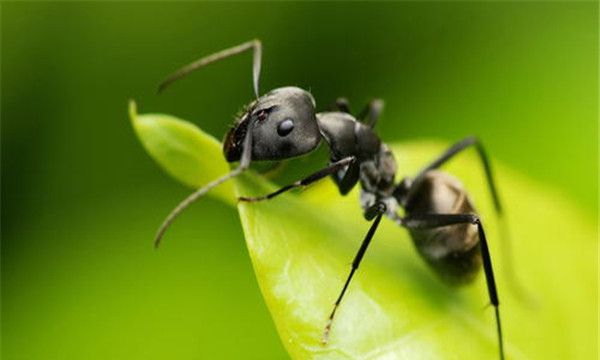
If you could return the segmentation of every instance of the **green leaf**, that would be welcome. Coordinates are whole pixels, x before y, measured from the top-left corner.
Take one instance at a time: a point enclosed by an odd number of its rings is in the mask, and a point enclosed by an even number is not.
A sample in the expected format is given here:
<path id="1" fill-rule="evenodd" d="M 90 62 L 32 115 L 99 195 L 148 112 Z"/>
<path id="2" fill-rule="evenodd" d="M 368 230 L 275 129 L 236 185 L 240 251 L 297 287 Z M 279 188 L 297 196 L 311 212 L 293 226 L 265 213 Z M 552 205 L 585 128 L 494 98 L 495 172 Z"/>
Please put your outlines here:
<path id="1" fill-rule="evenodd" d="M 149 114 L 139 115 L 135 103 L 132 99 L 129 103 L 129 116 L 133 127 L 144 148 L 151 156 L 166 172 L 177 180 L 190 187 L 197 188 L 218 176 L 228 172 L 229 168 L 228 164 L 224 161 L 219 141 L 199 129 L 195 125 L 172 116 L 163 114 Z M 236 201 L 233 195 L 233 187 L 229 182 L 211 191 L 211 195 L 233 205 Z"/>
<path id="2" fill-rule="evenodd" d="M 497 359 L 497 343 L 492 309 L 483 307 L 489 302 L 484 277 L 480 275 L 472 284 L 458 288 L 449 287 L 438 279 L 417 254 L 406 231 L 384 219 L 336 316 L 328 346 L 321 345 L 320 340 L 327 317 L 349 271 L 349 266 L 369 226 L 362 216 L 355 191 L 342 198 L 328 179 L 300 193 L 287 194 L 268 202 L 238 205 L 248 248 L 260 287 L 284 345 L 293 358 L 340 359 L 352 358 L 461 359 Z M 574 359 L 595 358 L 597 354 L 597 244 L 594 216 L 586 213 L 555 189 L 547 187 L 494 162 L 511 238 L 504 237 L 493 214 L 478 159 L 468 151 L 444 168 L 461 179 L 478 207 L 488 234 L 497 280 L 508 359 Z M 221 175 L 228 169 L 224 160 L 216 155 L 220 145 L 193 126 L 164 115 L 134 116 L 134 126 L 145 147 L 158 162 L 179 180 L 195 186 Z M 446 146 L 438 143 L 420 141 L 393 145 L 401 175 L 410 175 L 439 154 Z M 236 180 L 235 195 L 259 195 L 276 188 L 259 176 L 249 172 Z M 224 194 L 221 188 L 213 194 L 230 204 L 234 204 L 232 193 Z M 515 276 L 509 270 L 509 244 L 512 248 Z M 197 182 L 190 182 L 186 171 L 203 175 Z M 520 294 L 515 275 L 526 293 Z"/>

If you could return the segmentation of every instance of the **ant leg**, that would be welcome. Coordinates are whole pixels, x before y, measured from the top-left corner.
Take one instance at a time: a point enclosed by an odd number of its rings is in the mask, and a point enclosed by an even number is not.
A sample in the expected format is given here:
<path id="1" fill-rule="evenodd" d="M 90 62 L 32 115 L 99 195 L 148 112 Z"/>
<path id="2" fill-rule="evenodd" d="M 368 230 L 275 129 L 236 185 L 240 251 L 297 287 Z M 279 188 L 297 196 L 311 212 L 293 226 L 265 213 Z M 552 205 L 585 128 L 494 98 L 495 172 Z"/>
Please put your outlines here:
<path id="1" fill-rule="evenodd" d="M 162 238 L 165 232 L 176 218 L 189 206 L 200 198 L 213 188 L 232 178 L 237 176 L 247 169 L 249 166 L 251 161 L 252 145 L 252 131 L 248 131 L 244 139 L 243 148 L 243 152 L 241 156 L 240 163 L 238 167 L 227 174 L 207 184 L 203 187 L 195 191 L 177 205 L 169 214 L 165 219 L 158 230 L 155 237 L 154 243 L 155 249 L 159 246 Z M 253 123 L 249 123 L 249 127 L 253 126 Z"/>
<path id="2" fill-rule="evenodd" d="M 244 43 L 218 52 L 201 58 L 181 68 L 166 78 L 159 86 L 158 93 L 160 93 L 168 87 L 172 83 L 186 76 L 190 73 L 208 64 L 239 54 L 248 50 L 253 50 L 253 88 L 256 96 L 258 99 L 259 89 L 259 80 L 261 67 L 262 45 L 260 40 L 256 39 Z"/>
<path id="3" fill-rule="evenodd" d="M 256 202 L 266 200 L 268 200 L 292 189 L 306 186 L 336 172 L 355 161 L 355 156 L 350 156 L 336 162 L 332 163 L 326 167 L 308 176 L 289 185 L 287 185 L 271 193 L 262 196 L 254 197 L 239 197 L 238 200 L 245 202 Z"/>
<path id="4" fill-rule="evenodd" d="M 373 99 L 362 110 L 357 117 L 357 120 L 364 123 L 371 128 L 374 127 L 380 115 L 383 110 L 384 104 L 383 100 L 379 99 Z M 335 108 L 339 111 L 346 113 L 351 114 L 351 110 L 350 108 L 348 99 L 344 97 L 340 97 L 336 99 Z"/>
<path id="5" fill-rule="evenodd" d="M 340 97 L 336 99 L 335 106 L 336 109 L 342 112 L 350 114 L 351 112 L 348 99 L 344 97 Z"/>
<path id="6" fill-rule="evenodd" d="M 402 219 L 402 225 L 410 229 L 428 229 L 460 224 L 470 223 L 477 226 L 481 247 L 481 252 L 490 302 L 494 306 L 499 347 L 500 359 L 504 360 L 504 349 L 499 309 L 499 301 L 490 254 L 484 230 L 479 217 L 473 214 L 424 214 L 422 215 L 411 215 Z"/>
<path id="7" fill-rule="evenodd" d="M 416 183 L 422 179 L 427 172 L 438 168 L 456 155 L 470 146 L 475 146 L 478 154 L 483 165 L 488 185 L 493 201 L 495 209 L 498 215 L 502 215 L 502 208 L 490 163 L 486 153 L 481 143 L 478 138 L 472 136 L 464 139 L 448 148 L 440 157 L 424 168 L 419 173 L 414 179 L 412 183 Z"/>
<path id="8" fill-rule="evenodd" d="M 367 105 L 360 113 L 357 118 L 360 121 L 364 123 L 371 128 L 374 128 L 378 119 L 382 112 L 384 107 L 384 102 L 380 99 L 372 99 Z"/>
<path id="9" fill-rule="evenodd" d="M 337 299 L 331 312 L 326 326 L 323 333 L 322 340 L 322 344 L 327 344 L 335 314 L 345 294 L 351 280 L 365 254 L 368 247 L 377 229 L 381 219 L 386 210 L 386 205 L 380 202 L 375 204 L 365 211 L 365 217 L 369 220 L 375 219 L 372 224 L 367 233 L 352 263 L 351 270 Z"/>
<path id="10" fill-rule="evenodd" d="M 436 169 L 448 161 L 460 152 L 471 146 L 474 146 L 482 163 L 488 185 L 489 190 L 491 194 L 495 209 L 500 221 L 500 232 L 504 241 L 501 242 L 503 252 L 504 268 L 508 276 L 513 280 L 509 282 L 512 291 L 524 301 L 530 303 L 532 302 L 531 297 L 516 274 L 514 268 L 511 243 L 507 225 L 503 216 L 503 209 L 495 183 L 491 165 L 483 146 L 478 138 L 472 136 L 464 139 L 453 145 L 449 148 L 437 159 L 420 171 L 418 175 L 413 179 L 413 184 L 421 180 L 429 170 Z M 412 194 L 410 190 L 405 200 L 410 201 Z"/>
<path id="11" fill-rule="evenodd" d="M 354 162 L 348 166 L 347 170 L 343 174 L 335 173 L 332 174 L 332 177 L 338 188 L 341 195 L 345 195 L 351 191 L 359 180 L 360 174 L 360 165 L 358 162 Z"/>

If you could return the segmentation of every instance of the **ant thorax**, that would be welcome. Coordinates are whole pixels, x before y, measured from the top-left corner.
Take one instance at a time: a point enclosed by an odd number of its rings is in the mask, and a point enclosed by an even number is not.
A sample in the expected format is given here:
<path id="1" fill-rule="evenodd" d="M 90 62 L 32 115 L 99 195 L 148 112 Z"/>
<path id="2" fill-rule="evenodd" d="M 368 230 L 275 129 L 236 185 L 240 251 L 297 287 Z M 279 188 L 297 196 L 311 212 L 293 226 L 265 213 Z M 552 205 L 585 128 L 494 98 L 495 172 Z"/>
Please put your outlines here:
<path id="1" fill-rule="evenodd" d="M 365 210 L 379 202 L 385 203 L 387 212 L 391 218 L 398 208 L 398 204 L 393 195 L 395 188 L 394 179 L 397 168 L 394 157 L 388 146 L 382 142 L 371 127 L 358 121 L 351 114 L 340 112 L 325 112 L 316 114 L 319 128 L 330 149 L 332 163 L 348 156 L 356 157 L 356 162 L 333 174 L 342 194 L 346 192 L 342 185 L 349 178 L 353 178 L 361 184 L 361 205 Z"/>
<path id="2" fill-rule="evenodd" d="M 394 179 L 396 171 L 396 163 L 393 155 L 388 146 L 382 143 L 378 153 L 370 159 L 364 160 L 360 162 L 360 182 L 363 190 L 373 194 L 379 198 L 391 197 L 395 188 Z"/>
<path id="3" fill-rule="evenodd" d="M 397 199 L 393 196 L 394 188 L 394 179 L 396 171 L 396 164 L 394 156 L 386 144 L 382 143 L 378 154 L 371 159 L 360 162 L 360 181 L 361 187 L 360 200 L 361 207 L 366 210 L 378 202 L 383 202 L 386 206 L 386 215 L 390 218 L 395 220 L 397 217 L 397 213 L 399 206 Z"/>

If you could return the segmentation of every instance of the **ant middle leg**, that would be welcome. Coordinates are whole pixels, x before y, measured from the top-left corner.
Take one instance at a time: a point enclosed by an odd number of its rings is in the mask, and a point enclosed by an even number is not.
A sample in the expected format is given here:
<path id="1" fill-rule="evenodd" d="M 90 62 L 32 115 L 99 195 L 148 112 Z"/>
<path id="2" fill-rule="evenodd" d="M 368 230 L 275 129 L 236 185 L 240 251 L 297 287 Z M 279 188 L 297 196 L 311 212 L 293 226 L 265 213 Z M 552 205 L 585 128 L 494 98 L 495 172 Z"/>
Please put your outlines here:
<path id="1" fill-rule="evenodd" d="M 353 277 L 361 262 L 372 239 L 377 229 L 383 214 L 386 212 L 386 207 L 384 203 L 378 202 L 365 211 L 365 218 L 368 220 L 374 220 L 365 237 L 352 263 L 350 272 L 347 278 L 330 314 L 322 337 L 322 343 L 325 344 L 328 342 L 330 332 L 336 312 L 342 300 Z"/>

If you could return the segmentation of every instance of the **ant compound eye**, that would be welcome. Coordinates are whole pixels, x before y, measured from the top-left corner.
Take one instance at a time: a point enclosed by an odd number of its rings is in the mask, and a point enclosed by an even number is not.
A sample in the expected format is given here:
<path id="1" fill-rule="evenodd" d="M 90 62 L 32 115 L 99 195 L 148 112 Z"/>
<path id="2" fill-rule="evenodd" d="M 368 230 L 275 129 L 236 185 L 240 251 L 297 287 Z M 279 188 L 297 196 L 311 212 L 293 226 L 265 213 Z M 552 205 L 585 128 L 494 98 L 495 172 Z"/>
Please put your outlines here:
<path id="1" fill-rule="evenodd" d="M 263 121 L 266 120 L 267 116 L 267 112 L 264 110 L 262 110 L 257 113 L 257 118 L 259 121 Z"/>
<path id="2" fill-rule="evenodd" d="M 290 133 L 294 128 L 294 123 L 292 119 L 288 118 L 279 123 L 279 124 L 277 128 L 277 131 L 280 136 L 284 137 Z"/>

